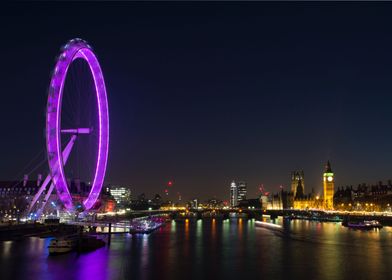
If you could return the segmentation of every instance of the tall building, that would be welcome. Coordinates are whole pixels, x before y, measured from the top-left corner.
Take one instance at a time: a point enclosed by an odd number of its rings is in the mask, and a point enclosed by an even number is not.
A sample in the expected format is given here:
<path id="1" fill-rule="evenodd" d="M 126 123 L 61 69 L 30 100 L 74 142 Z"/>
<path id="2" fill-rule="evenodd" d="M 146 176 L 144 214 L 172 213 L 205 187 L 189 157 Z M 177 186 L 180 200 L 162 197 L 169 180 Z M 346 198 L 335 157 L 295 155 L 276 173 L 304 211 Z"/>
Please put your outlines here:
<path id="1" fill-rule="evenodd" d="M 303 195 L 305 192 L 305 188 L 304 175 L 304 171 L 293 171 L 291 174 L 291 191 L 294 195 L 295 198 L 296 196 L 299 183 L 300 185 L 301 183 Z"/>
<path id="2" fill-rule="evenodd" d="M 242 203 L 241 202 L 246 200 L 247 188 L 246 182 L 239 182 L 238 185 L 238 192 L 237 196 L 238 204 Z"/>
<path id="3" fill-rule="evenodd" d="M 113 186 L 107 189 L 107 191 L 112 195 L 116 202 L 116 203 L 121 205 L 129 203 L 131 200 L 131 192 L 128 188 L 124 187 L 119 187 Z"/>
<path id="4" fill-rule="evenodd" d="M 323 175 L 323 179 L 324 199 L 324 208 L 327 210 L 332 210 L 333 208 L 334 187 L 334 174 L 331 168 L 330 162 L 328 161 L 325 167 L 325 170 Z"/>
<path id="5" fill-rule="evenodd" d="M 237 184 L 235 181 L 232 181 L 231 185 L 230 186 L 230 206 L 233 207 L 237 207 L 241 202 L 246 201 L 247 187 L 247 183 L 242 181 Z"/>
<path id="6" fill-rule="evenodd" d="M 230 206 L 232 207 L 236 207 L 238 204 L 238 192 L 237 185 L 235 181 L 233 181 L 230 186 Z"/>

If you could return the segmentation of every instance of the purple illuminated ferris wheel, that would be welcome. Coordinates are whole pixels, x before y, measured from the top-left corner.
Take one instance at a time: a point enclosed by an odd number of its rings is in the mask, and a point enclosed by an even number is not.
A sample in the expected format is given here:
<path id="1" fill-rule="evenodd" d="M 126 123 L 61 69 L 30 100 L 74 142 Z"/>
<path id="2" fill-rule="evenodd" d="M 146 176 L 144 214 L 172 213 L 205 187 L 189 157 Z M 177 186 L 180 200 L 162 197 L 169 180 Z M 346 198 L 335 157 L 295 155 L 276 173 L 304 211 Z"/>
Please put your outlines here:
<path id="1" fill-rule="evenodd" d="M 70 186 L 66 174 L 66 167 L 67 163 L 74 153 L 88 149 L 84 147 L 74 148 L 75 142 L 90 139 L 89 146 L 94 148 L 94 153 L 87 163 L 83 163 L 82 166 L 91 166 L 91 188 L 87 197 L 82 202 L 84 210 L 89 210 L 96 202 L 100 194 L 104 180 L 108 155 L 109 135 L 109 121 L 107 95 L 102 70 L 95 54 L 86 41 L 79 39 L 73 39 L 64 46 L 55 66 L 50 83 L 46 117 L 46 140 L 48 161 L 52 183 L 55 187 L 59 198 L 67 209 L 72 211 L 75 207 L 70 191 Z M 91 103 L 68 100 L 68 103 L 77 103 L 78 111 L 74 114 L 63 104 L 67 98 L 67 82 L 71 74 L 70 68 L 79 62 L 85 63 L 90 79 L 78 74 L 73 76 L 84 86 L 90 82 L 93 95 L 90 99 Z M 83 99 L 87 94 L 88 90 L 80 90 L 79 86 L 74 92 L 78 93 L 78 98 Z M 66 124 L 63 118 L 70 115 L 73 121 Z"/>

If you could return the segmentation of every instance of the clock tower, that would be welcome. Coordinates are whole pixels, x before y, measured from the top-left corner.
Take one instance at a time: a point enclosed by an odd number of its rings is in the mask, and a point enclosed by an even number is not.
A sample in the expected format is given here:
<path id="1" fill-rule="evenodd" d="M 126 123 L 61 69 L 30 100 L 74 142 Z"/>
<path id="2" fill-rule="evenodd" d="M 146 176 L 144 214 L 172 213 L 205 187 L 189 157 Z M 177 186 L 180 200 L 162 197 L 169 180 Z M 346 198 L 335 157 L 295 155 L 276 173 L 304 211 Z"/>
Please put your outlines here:
<path id="1" fill-rule="evenodd" d="M 330 162 L 328 161 L 325 167 L 325 170 L 323 176 L 323 180 L 324 200 L 324 209 L 327 210 L 333 210 L 333 206 L 334 186 L 334 174 L 331 168 Z"/>

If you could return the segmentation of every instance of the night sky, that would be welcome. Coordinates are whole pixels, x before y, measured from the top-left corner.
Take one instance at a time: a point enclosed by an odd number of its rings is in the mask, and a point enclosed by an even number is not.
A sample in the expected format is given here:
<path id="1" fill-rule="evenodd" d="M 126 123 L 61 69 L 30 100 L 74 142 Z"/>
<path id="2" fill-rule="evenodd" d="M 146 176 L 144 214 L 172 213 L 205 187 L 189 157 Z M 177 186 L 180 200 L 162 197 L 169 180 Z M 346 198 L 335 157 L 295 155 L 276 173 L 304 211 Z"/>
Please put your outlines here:
<path id="1" fill-rule="evenodd" d="M 181 192 L 184 198 L 198 197 L 205 199 L 214 196 L 227 200 L 231 180 L 245 180 L 248 184 L 249 197 L 255 197 L 260 183 L 269 191 L 278 191 L 280 186 L 289 187 L 291 170 L 302 169 L 305 173 L 305 191 L 321 191 L 323 167 L 329 159 L 336 174 L 336 186 L 392 180 L 392 129 L 392 3 L 375 4 L 361 3 L 253 3 L 146 3 L 95 4 L 37 3 L 2 4 L 0 9 L 1 59 L 0 115 L 2 135 L 0 149 L 0 180 L 16 179 L 23 168 L 45 145 L 44 131 L 46 98 L 50 75 L 61 46 L 74 37 L 84 38 L 92 44 L 100 60 L 107 84 L 110 115 L 110 150 L 106 183 L 129 185 L 135 195 L 144 192 L 149 195 L 163 192 L 167 181 L 174 180 L 173 192 Z"/>

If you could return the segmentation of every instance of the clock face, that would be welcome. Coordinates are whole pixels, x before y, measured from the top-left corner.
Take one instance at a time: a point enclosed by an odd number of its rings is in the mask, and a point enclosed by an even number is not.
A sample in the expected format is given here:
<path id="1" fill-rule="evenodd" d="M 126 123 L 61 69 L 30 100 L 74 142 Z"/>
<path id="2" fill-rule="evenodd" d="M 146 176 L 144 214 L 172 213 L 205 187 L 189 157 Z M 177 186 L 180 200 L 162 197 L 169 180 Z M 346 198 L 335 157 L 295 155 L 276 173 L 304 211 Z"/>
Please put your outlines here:
<path id="1" fill-rule="evenodd" d="M 328 176 L 327 179 L 329 182 L 333 181 L 333 177 L 332 176 Z"/>

